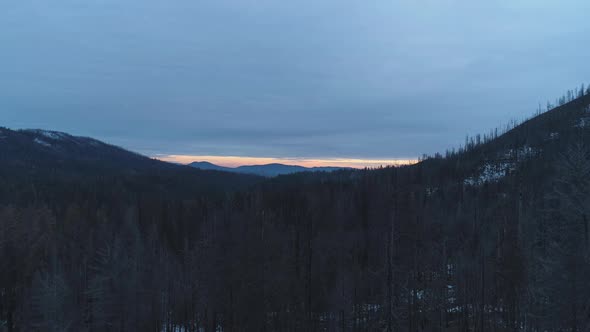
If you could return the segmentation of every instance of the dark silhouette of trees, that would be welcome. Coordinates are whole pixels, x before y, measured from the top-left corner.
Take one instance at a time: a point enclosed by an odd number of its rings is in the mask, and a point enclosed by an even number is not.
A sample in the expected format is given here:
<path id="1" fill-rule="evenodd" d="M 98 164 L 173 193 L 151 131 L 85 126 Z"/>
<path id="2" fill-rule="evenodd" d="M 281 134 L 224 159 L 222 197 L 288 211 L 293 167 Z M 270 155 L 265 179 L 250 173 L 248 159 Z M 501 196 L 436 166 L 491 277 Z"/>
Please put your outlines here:
<path id="1" fill-rule="evenodd" d="M 0 174 L 0 331 L 176 331 L 344 331 L 587 331 L 590 327 L 590 287 L 586 280 L 590 272 L 590 153 L 588 146 L 590 135 L 584 123 L 590 98 L 583 88 L 566 96 L 563 105 L 517 125 L 465 140 L 465 146 L 410 166 L 283 176 L 239 187 L 213 191 L 197 189 L 200 177 L 158 169 L 129 172 L 77 171 L 74 179 L 57 172 L 30 173 L 10 167 Z"/>

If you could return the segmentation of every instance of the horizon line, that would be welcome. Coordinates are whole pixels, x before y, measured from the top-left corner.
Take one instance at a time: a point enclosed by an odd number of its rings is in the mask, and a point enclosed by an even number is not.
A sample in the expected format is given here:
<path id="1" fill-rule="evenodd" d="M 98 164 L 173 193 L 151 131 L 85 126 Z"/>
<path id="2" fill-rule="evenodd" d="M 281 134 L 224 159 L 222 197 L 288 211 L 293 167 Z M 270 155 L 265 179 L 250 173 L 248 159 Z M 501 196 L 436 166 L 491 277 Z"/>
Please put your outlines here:
<path id="1" fill-rule="evenodd" d="M 163 154 L 156 154 L 151 157 L 163 161 L 181 164 L 189 164 L 193 162 L 209 162 L 219 166 L 230 167 L 271 164 L 275 163 L 307 167 L 347 167 L 360 169 L 367 168 L 373 168 L 389 166 L 396 166 L 409 165 L 417 163 L 419 159 L 405 158 L 394 158 L 390 159 L 376 158 L 338 158 L 334 157 L 330 158 L 282 157 L 256 157 L 234 156 L 189 155 Z"/>

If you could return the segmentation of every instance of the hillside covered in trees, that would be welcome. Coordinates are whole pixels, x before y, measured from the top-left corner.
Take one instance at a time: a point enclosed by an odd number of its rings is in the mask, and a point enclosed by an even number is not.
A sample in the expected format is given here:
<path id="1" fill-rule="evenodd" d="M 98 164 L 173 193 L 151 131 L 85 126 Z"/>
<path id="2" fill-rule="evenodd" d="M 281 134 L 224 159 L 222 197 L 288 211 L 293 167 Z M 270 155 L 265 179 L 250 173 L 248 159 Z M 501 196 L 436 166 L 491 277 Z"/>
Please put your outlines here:
<path id="1" fill-rule="evenodd" d="M 200 170 L 158 162 L 97 141 L 47 132 L 0 130 L 0 331 L 191 331 L 588 331 L 590 327 L 590 213 L 590 96 L 583 88 L 530 119 L 503 131 L 467 139 L 463 148 L 426 158 L 416 165 L 368 170 L 342 170 L 330 173 L 300 173 L 267 179 L 254 176 Z"/>

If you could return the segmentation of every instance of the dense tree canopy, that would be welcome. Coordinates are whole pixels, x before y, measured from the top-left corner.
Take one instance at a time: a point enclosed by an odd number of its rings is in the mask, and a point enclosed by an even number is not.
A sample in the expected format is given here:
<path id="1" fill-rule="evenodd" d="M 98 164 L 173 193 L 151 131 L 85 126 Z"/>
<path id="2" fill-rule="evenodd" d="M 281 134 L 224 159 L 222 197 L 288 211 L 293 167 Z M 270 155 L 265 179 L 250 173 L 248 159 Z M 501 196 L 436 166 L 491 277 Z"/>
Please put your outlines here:
<path id="1" fill-rule="evenodd" d="M 1 174 L 0 245 L 0 331 L 173 331 L 177 326 L 189 331 L 416 331 L 585 331 L 590 329 L 590 246 L 589 233 L 590 168 L 589 95 L 583 95 L 506 131 L 469 140 L 463 149 L 426 159 L 414 166 L 282 176 L 267 181 L 239 178 L 242 186 L 215 192 L 191 189 L 200 183 L 198 175 L 186 184 L 187 171 L 79 172 L 74 181 L 55 173 L 19 173 L 15 168 Z"/>

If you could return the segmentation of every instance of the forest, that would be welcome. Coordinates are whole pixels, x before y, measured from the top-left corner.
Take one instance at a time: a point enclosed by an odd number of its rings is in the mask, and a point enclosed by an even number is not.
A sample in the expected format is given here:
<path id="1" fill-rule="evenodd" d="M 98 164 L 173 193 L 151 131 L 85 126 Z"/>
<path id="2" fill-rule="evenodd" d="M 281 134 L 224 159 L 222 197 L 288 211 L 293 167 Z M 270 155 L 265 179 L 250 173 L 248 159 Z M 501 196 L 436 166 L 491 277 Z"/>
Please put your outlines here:
<path id="1" fill-rule="evenodd" d="M 299 173 L 270 179 L 156 164 L 115 149 L 101 157 L 118 161 L 119 168 L 81 158 L 73 166 L 63 154 L 59 162 L 32 149 L 1 147 L 0 153 L 0 331 L 204 331 L 412 331 L 590 331 L 590 129 L 590 91 L 581 87 L 524 122 L 468 139 L 462 148 L 424 158 L 416 165 L 323 173 Z M 14 133 L 23 143 L 31 133 Z"/>

